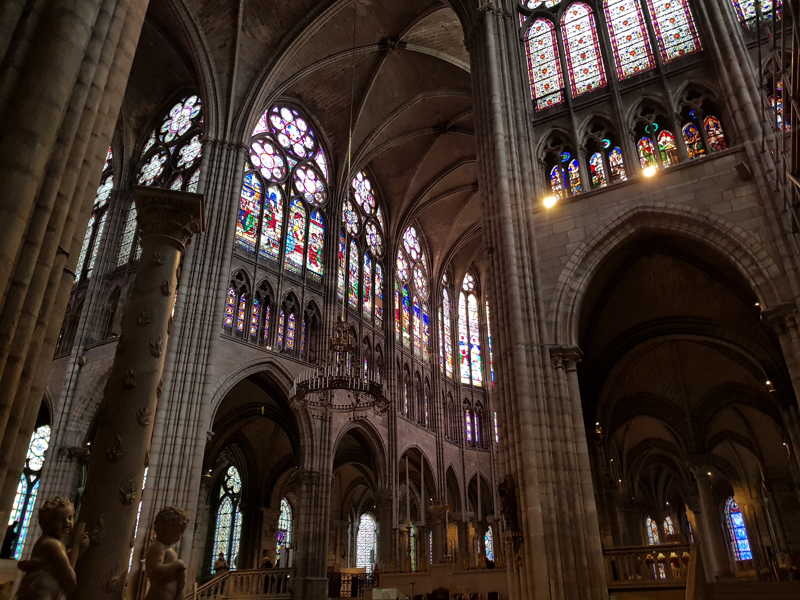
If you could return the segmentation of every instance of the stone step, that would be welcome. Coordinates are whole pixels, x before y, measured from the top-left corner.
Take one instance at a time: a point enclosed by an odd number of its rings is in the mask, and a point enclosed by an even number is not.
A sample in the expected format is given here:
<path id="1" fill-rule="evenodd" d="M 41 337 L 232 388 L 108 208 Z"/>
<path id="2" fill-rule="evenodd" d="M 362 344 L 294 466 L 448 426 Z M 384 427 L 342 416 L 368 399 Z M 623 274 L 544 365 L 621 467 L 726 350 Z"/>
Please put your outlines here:
<path id="1" fill-rule="evenodd" d="M 708 585 L 707 589 L 706 600 L 800 600 L 800 582 L 783 582 L 779 583 L 767 582 L 726 582 Z"/>

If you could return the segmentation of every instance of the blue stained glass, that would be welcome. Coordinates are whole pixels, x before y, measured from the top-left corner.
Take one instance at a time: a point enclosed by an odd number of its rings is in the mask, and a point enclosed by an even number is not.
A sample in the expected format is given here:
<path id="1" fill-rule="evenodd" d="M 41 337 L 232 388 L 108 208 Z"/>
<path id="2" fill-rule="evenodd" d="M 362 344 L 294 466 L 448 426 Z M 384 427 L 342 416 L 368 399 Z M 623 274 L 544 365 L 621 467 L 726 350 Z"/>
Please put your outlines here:
<path id="1" fill-rule="evenodd" d="M 729 497 L 725 504 L 725 518 L 731 546 L 735 559 L 739 561 L 752 560 L 753 556 L 748 537 L 746 525 L 740 508 L 733 497 Z"/>
<path id="2" fill-rule="evenodd" d="M 776 0 L 773 5 L 773 0 L 730 0 L 733 6 L 741 23 L 746 25 L 751 28 L 755 28 L 759 20 L 762 22 L 772 20 L 776 13 L 779 20 L 782 16 L 782 0 Z"/>
<path id="3" fill-rule="evenodd" d="M 312 210 L 309 225 L 309 234 L 307 264 L 307 268 L 310 273 L 321 277 L 324 269 L 323 262 L 324 238 L 324 230 L 325 226 L 324 221 L 324 217 L 319 210 Z"/>
<path id="4" fill-rule="evenodd" d="M 39 491 L 41 471 L 43 466 L 50 441 L 51 429 L 49 425 L 43 425 L 36 428 L 30 440 L 24 468 L 18 481 L 17 490 L 9 517 L 8 526 L 18 522 L 19 533 L 12 549 L 13 557 L 19 561 L 22 554 Z"/>
<path id="5" fill-rule="evenodd" d="M 289 220 L 289 225 L 286 237 L 286 243 L 285 266 L 288 270 L 298 274 L 302 272 L 305 255 L 306 223 L 306 212 L 301 200 L 296 198 L 291 201 Z"/>
<path id="6" fill-rule="evenodd" d="M 576 159 L 572 159 L 568 165 L 568 174 L 570 194 L 575 195 L 583 192 L 579 161 Z"/>
<path id="7" fill-rule="evenodd" d="M 239 504 L 242 488 L 242 481 L 237 469 L 232 465 L 226 469 L 220 485 L 213 541 L 211 551 L 211 573 L 215 573 L 214 563 L 219 555 L 222 554 L 231 568 L 236 568 L 239 556 L 239 543 L 241 535 L 241 526 L 242 516 L 239 508 Z"/>

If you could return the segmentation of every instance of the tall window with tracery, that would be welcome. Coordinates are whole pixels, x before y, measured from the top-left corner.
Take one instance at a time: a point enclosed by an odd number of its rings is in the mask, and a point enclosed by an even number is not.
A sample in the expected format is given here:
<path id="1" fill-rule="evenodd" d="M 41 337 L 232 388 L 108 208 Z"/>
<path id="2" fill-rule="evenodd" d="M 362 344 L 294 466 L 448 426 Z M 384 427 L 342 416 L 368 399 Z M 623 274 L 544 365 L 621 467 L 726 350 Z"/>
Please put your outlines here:
<path id="1" fill-rule="evenodd" d="M 50 441 L 51 429 L 49 425 L 44 424 L 36 428 L 32 436 L 29 444 L 24 467 L 19 479 L 16 493 L 9 518 L 8 524 L 11 529 L 6 535 L 12 535 L 8 558 L 19 560 L 22 554 L 39 491 L 41 474 Z"/>
<path id="2" fill-rule="evenodd" d="M 639 0 L 605 0 L 603 4 L 609 36 L 612 46 L 617 78 L 623 80 L 652 69 L 655 65 L 652 50 L 641 7 Z"/>
<path id="3" fill-rule="evenodd" d="M 489 526 L 486 531 L 484 535 L 484 543 L 485 557 L 489 561 L 495 562 L 494 537 L 493 530 L 492 526 Z"/>
<path id="4" fill-rule="evenodd" d="M 408 226 L 402 237 L 402 242 L 397 254 L 396 265 L 395 296 L 395 329 L 397 337 L 403 346 L 413 350 L 413 354 L 420 359 L 427 361 L 429 357 L 430 341 L 430 319 L 428 309 L 429 283 L 427 258 L 415 226 Z"/>
<path id="5" fill-rule="evenodd" d="M 293 548 L 293 510 L 288 500 L 285 497 L 281 499 L 278 526 L 276 530 L 276 555 L 279 562 L 287 550 Z"/>
<path id="6" fill-rule="evenodd" d="M 536 20 L 528 27 L 525 44 L 531 95 L 537 110 L 541 110 L 561 104 L 564 100 L 564 81 L 562 73 L 555 25 L 548 19 L 541 18 Z"/>
<path id="7" fill-rule="evenodd" d="M 464 277 L 458 303 L 458 341 L 461 383 L 478 387 L 483 386 L 483 371 L 480 326 L 480 315 L 477 292 L 477 280 L 473 274 L 467 273 Z"/>
<path id="8" fill-rule="evenodd" d="M 701 45 L 694 19 L 688 0 L 646 0 L 659 48 L 661 58 L 664 63 L 670 62 L 701 50 Z"/>
<path id="9" fill-rule="evenodd" d="M 313 280 L 319 280 L 323 274 L 323 256 L 326 221 L 323 210 L 329 199 L 329 160 L 313 126 L 300 110 L 288 105 L 274 105 L 262 114 L 251 136 L 248 158 L 245 165 L 236 226 L 236 247 L 243 252 L 263 258 L 297 276 L 307 275 Z"/>
<path id="10" fill-rule="evenodd" d="M 219 486 L 216 509 L 214 534 L 211 555 L 211 573 L 215 573 L 214 564 L 220 554 L 224 556 L 231 569 L 236 568 L 238 560 L 242 526 L 242 515 L 240 511 L 240 504 L 242 492 L 242 482 L 239 472 L 232 464 L 226 469 Z"/>
<path id="11" fill-rule="evenodd" d="M 360 313 L 367 322 L 379 325 L 383 322 L 384 312 L 383 268 L 385 222 L 382 208 L 378 201 L 375 188 L 367 174 L 362 171 L 355 175 L 351 181 L 349 198 L 345 200 L 342 210 L 342 220 L 339 238 L 337 277 L 337 295 L 343 302 L 345 298 L 350 309 Z"/>
<path id="12" fill-rule="evenodd" d="M 89 220 L 80 251 L 75 271 L 76 282 L 80 282 L 83 278 L 90 278 L 95 266 L 99 247 L 106 227 L 108 214 L 108 203 L 114 188 L 113 161 L 113 150 L 109 147 L 101 175 L 100 183 L 96 191 L 92 212 Z"/>
<path id="13" fill-rule="evenodd" d="M 674 523 L 671 516 L 667 515 L 664 520 L 662 529 L 666 537 L 674 536 L 676 532 L 675 529 Z"/>
<path id="14" fill-rule="evenodd" d="M 445 274 L 442 280 L 442 300 L 440 305 L 439 318 L 439 334 L 440 332 L 439 348 L 441 367 L 447 378 L 452 378 L 454 373 L 453 337 L 452 336 L 452 317 L 450 297 L 450 286 L 448 276 Z"/>
<path id="15" fill-rule="evenodd" d="M 753 556 L 746 525 L 740 508 L 733 497 L 729 497 L 725 502 L 724 511 L 724 518 L 727 531 L 730 548 L 733 556 L 736 561 L 752 560 Z"/>
<path id="16" fill-rule="evenodd" d="M 561 18 L 561 25 L 571 90 L 573 97 L 604 87 L 606 83 L 606 77 L 593 12 L 590 6 L 581 2 L 575 2 L 568 6 Z"/>
<path id="17" fill-rule="evenodd" d="M 377 523 L 373 515 L 369 513 L 364 513 L 360 517 L 356 542 L 356 567 L 365 569 L 368 574 L 373 572 L 377 557 Z"/>
<path id="18" fill-rule="evenodd" d="M 496 380 L 494 362 L 494 350 L 492 333 L 491 328 L 491 323 L 489 303 L 488 300 L 485 304 L 485 313 L 487 336 L 488 364 L 489 370 L 489 383 L 494 384 Z"/>
<path id="19" fill-rule="evenodd" d="M 658 525 L 655 520 L 648 516 L 645 521 L 645 531 L 647 539 L 648 545 L 655 545 L 660 544 L 660 537 L 659 532 Z"/>

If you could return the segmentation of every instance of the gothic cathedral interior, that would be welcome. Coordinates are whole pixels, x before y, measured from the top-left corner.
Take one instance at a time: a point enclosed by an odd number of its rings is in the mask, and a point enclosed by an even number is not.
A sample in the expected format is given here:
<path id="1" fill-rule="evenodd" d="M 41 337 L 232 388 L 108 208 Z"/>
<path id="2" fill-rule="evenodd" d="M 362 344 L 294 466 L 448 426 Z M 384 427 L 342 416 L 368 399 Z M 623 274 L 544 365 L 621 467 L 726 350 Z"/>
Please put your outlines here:
<path id="1" fill-rule="evenodd" d="M 789 600 L 800 596 L 800 127 L 800 0 L 1 0 L 0 13 L 0 350 L 0 600 L 334 600 Z"/>

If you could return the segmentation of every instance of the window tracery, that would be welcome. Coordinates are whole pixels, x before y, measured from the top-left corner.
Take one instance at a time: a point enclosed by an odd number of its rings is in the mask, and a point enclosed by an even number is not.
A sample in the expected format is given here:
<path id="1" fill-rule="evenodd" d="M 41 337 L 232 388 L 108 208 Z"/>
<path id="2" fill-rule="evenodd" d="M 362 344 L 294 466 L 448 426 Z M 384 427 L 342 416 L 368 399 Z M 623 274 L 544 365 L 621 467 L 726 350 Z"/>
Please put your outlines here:
<path id="1" fill-rule="evenodd" d="M 731 0 L 732 5 L 740 22 L 752 30 L 757 27 L 759 22 L 766 22 L 782 18 L 782 9 L 783 5 L 782 0 Z"/>
<path id="2" fill-rule="evenodd" d="M 10 558 L 20 559 L 31 524 L 31 520 L 39 492 L 41 474 L 50 443 L 51 429 L 49 425 L 44 424 L 37 427 L 32 434 L 28 447 L 24 468 L 18 479 L 17 489 L 8 521 L 8 525 L 16 528 L 16 538 L 12 544 Z"/>
<path id="3" fill-rule="evenodd" d="M 283 265 L 283 270 L 300 277 L 308 275 L 312 281 L 318 282 L 324 274 L 324 243 L 326 223 L 324 209 L 329 199 L 328 168 L 328 157 L 313 126 L 300 109 L 284 104 L 275 104 L 262 114 L 251 136 L 248 157 L 245 164 L 236 228 L 236 248 L 246 253 L 262 257 L 274 265 Z"/>
<path id="4" fill-rule="evenodd" d="M 219 485 L 219 489 L 216 506 L 214 535 L 211 552 L 211 574 L 215 573 L 214 564 L 220 553 L 224 556 L 230 568 L 234 569 L 238 566 L 239 548 L 242 526 L 242 515 L 240 511 L 240 503 L 242 492 L 242 481 L 239 472 L 234 465 L 230 465 L 226 470 Z"/>
<path id="5" fill-rule="evenodd" d="M 480 325 L 480 314 L 477 294 L 478 290 L 476 277 L 468 272 L 463 279 L 461 291 L 459 296 L 458 313 L 458 323 L 460 366 L 461 383 L 478 387 L 483 386 L 483 372 Z"/>
<path id="6" fill-rule="evenodd" d="M 376 189 L 366 172 L 360 171 L 351 180 L 349 194 L 343 205 L 338 253 L 337 294 L 340 300 L 346 295 L 349 309 L 360 312 L 363 319 L 378 326 L 382 323 L 384 314 L 383 295 L 383 285 L 384 225 L 383 212 L 377 197 Z"/>
<path id="7" fill-rule="evenodd" d="M 637 0 L 605 0 L 603 3 L 609 36 L 612 46 L 617 78 L 623 80 L 652 69 L 655 65 L 651 45 L 642 12 L 641 5 Z"/>
<path id="8" fill-rule="evenodd" d="M 106 227 L 108 219 L 108 204 L 114 188 L 113 152 L 109 146 L 107 152 L 98 187 L 96 192 L 91 215 L 84 236 L 75 270 L 76 283 L 89 278 L 94 270 L 99 249 Z"/>
<path id="9" fill-rule="evenodd" d="M 452 324 L 452 317 L 450 297 L 450 285 L 448 276 L 445 274 L 442 280 L 442 299 L 439 312 L 439 349 L 441 368 L 446 377 L 452 378 L 454 373 L 453 341 Z"/>
<path id="10" fill-rule="evenodd" d="M 276 557 L 279 562 L 285 553 L 293 547 L 293 536 L 294 530 L 293 511 L 292 507 L 287 498 L 283 497 L 280 503 L 280 512 L 275 536 L 276 546 Z"/>
<path id="11" fill-rule="evenodd" d="M 359 520 L 358 531 L 356 545 L 356 567 L 365 569 L 368 574 L 373 572 L 377 557 L 377 522 L 372 514 L 368 513 L 363 513 Z"/>
<path id="12" fill-rule="evenodd" d="M 645 531 L 647 538 L 648 545 L 656 545 L 660 544 L 660 537 L 659 532 L 658 525 L 655 520 L 648 516 L 645 521 Z"/>
<path id="13" fill-rule="evenodd" d="M 429 289 L 427 259 L 415 226 L 408 226 L 403 234 L 401 243 L 397 253 L 396 264 L 395 299 L 395 327 L 396 335 L 404 348 L 411 350 L 414 356 L 424 361 L 429 360 L 430 348 L 430 320 L 428 308 Z"/>
<path id="14" fill-rule="evenodd" d="M 741 509 L 733 497 L 729 497 L 726 501 L 724 507 L 724 517 L 731 551 L 735 560 L 739 561 L 752 560 L 753 556 L 746 525 L 744 519 Z"/>
<path id="15" fill-rule="evenodd" d="M 590 6 L 582 2 L 574 2 L 568 6 L 561 18 L 561 25 L 572 95 L 574 97 L 604 87 L 606 83 L 606 77 L 593 12 Z"/>
<path id="16" fill-rule="evenodd" d="M 188 94 L 177 101 L 162 118 L 160 125 L 152 130 L 139 159 L 137 171 L 137 184 L 146 187 L 158 187 L 181 191 L 198 192 L 201 162 L 203 153 L 204 118 L 202 101 L 197 94 Z"/>
<path id="17" fill-rule="evenodd" d="M 647 0 L 650 17 L 652 21 L 662 61 L 668 63 L 684 56 L 701 50 L 701 44 L 696 28 L 692 12 L 687 0 Z"/>

